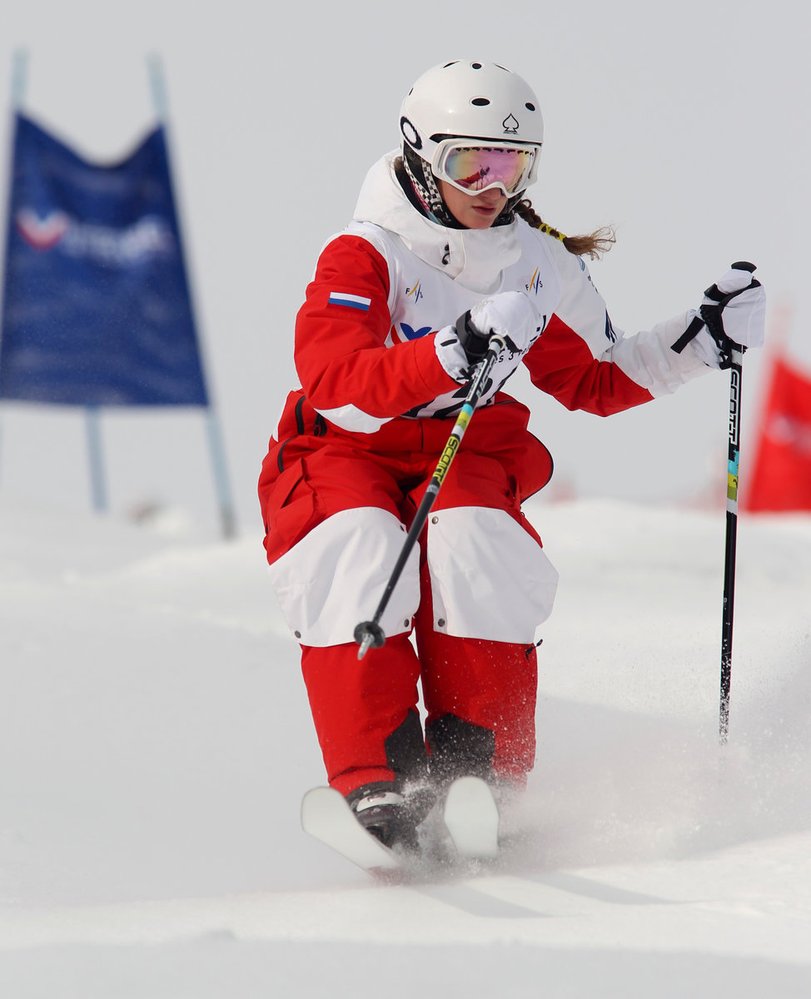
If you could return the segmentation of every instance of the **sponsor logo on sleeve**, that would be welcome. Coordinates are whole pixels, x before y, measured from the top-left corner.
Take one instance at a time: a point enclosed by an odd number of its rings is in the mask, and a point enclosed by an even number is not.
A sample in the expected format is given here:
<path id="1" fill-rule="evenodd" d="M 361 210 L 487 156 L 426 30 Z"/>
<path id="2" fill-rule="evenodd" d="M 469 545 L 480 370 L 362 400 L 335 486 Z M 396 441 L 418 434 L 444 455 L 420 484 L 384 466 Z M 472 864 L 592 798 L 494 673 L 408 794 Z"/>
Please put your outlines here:
<path id="1" fill-rule="evenodd" d="M 618 340 L 617 335 L 614 329 L 608 312 L 606 310 L 605 319 L 605 327 L 604 332 L 606 337 L 611 343 L 615 343 Z"/>

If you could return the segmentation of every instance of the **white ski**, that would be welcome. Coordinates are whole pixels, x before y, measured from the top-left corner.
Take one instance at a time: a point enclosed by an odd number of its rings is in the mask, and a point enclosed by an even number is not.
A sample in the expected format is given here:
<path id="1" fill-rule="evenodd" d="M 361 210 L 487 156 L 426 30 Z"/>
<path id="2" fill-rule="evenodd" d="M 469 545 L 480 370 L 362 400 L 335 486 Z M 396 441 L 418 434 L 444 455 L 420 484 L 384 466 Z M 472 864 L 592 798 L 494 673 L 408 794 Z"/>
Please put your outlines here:
<path id="1" fill-rule="evenodd" d="M 456 779 L 450 786 L 444 804 L 443 818 L 456 850 L 461 857 L 468 859 L 491 859 L 498 856 L 499 848 L 498 836 L 499 826 L 499 812 L 490 788 L 484 780 L 472 775 Z"/>
<path id="2" fill-rule="evenodd" d="M 498 856 L 499 812 L 490 788 L 485 780 L 467 775 L 450 784 L 445 800 L 437 806 L 451 842 L 434 857 L 430 850 L 420 858 L 414 855 L 402 856 L 385 846 L 360 824 L 344 798 L 337 790 L 324 786 L 313 788 L 304 795 L 301 807 L 301 822 L 303 830 L 361 868 L 373 873 L 399 871 L 428 873 L 437 863 L 437 856 L 441 857 L 437 870 L 454 863 L 454 855 L 461 860 L 488 860 Z"/>
<path id="3" fill-rule="evenodd" d="M 368 871 L 398 869 L 401 865 L 395 853 L 384 845 L 360 825 L 343 796 L 335 789 L 324 786 L 311 789 L 303 797 L 301 808 L 301 825 L 305 831 L 358 866 Z"/>

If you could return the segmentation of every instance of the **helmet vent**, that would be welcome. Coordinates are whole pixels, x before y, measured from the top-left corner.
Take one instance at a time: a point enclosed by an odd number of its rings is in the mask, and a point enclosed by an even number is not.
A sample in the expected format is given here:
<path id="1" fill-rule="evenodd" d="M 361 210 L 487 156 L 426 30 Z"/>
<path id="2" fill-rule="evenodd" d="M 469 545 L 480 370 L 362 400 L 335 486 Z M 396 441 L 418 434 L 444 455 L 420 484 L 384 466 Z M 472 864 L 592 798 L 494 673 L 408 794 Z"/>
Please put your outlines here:
<path id="1" fill-rule="evenodd" d="M 487 98 L 479 97 L 471 100 L 471 104 L 478 107 L 483 107 L 487 106 L 492 102 Z"/>
<path id="2" fill-rule="evenodd" d="M 536 110 L 536 106 L 532 103 L 530 102 L 526 102 L 525 105 L 526 108 L 531 111 L 535 111 Z"/>
<path id="3" fill-rule="evenodd" d="M 473 69 L 477 70 L 482 68 L 482 64 L 478 62 L 475 62 L 471 64 L 471 65 Z"/>

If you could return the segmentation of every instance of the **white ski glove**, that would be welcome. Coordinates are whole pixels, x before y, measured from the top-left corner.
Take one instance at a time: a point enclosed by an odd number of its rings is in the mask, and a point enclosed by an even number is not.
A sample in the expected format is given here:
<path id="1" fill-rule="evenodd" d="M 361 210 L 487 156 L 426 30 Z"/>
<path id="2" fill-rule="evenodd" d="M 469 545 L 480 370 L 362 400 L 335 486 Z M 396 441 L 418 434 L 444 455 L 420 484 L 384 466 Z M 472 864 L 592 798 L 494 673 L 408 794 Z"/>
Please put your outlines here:
<path id="1" fill-rule="evenodd" d="M 506 346 L 499 356 L 499 379 L 503 381 L 515 370 L 523 357 L 543 332 L 543 320 L 533 301 L 526 293 L 517 291 L 501 293 L 482 300 L 458 319 L 455 325 L 445 327 L 436 334 L 435 347 L 438 359 L 447 373 L 458 382 L 464 382 L 471 376 L 473 367 L 484 357 L 493 333 L 504 337 Z"/>
<path id="2" fill-rule="evenodd" d="M 730 365 L 732 347 L 737 346 L 744 350 L 750 347 L 761 347 L 765 339 L 765 292 L 759 281 L 753 278 L 754 265 L 738 261 L 719 280 L 706 291 L 701 306 L 685 334 L 672 347 L 679 353 L 689 340 L 695 338 L 694 347 L 703 362 L 712 367 L 727 369 Z"/>

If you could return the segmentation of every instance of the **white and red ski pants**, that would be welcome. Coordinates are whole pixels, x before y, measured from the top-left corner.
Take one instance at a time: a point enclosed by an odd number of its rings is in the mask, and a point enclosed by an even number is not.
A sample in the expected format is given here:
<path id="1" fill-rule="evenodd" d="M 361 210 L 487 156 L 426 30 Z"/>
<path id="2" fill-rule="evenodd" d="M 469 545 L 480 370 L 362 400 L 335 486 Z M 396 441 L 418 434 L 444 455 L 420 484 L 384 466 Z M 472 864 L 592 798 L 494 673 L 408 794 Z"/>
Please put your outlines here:
<path id="1" fill-rule="evenodd" d="M 422 421 L 409 421 L 403 449 L 383 451 L 357 445 L 353 435 L 332 432 L 296 435 L 282 445 L 273 440 L 260 483 L 270 573 L 283 613 L 302 650 L 303 675 L 330 784 L 345 794 L 368 782 L 418 777 L 428 757 L 437 775 L 475 772 L 521 785 L 534 762 L 537 673 L 535 629 L 550 613 L 557 576 L 542 550 L 540 539 L 522 514 L 511 466 L 486 447 L 487 434 L 468 432 L 444 480 L 426 526 L 381 619 L 387 643 L 358 660 L 353 628 L 372 617 L 447 436 L 447 424 L 421 432 Z M 417 712 L 419 682 L 426 716 L 424 737 Z"/>

